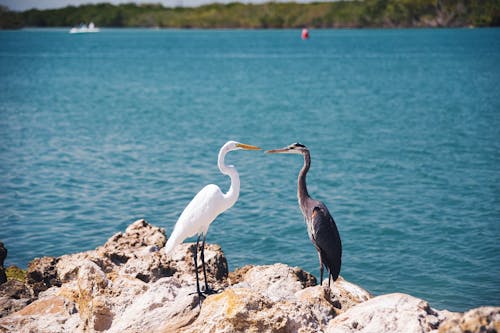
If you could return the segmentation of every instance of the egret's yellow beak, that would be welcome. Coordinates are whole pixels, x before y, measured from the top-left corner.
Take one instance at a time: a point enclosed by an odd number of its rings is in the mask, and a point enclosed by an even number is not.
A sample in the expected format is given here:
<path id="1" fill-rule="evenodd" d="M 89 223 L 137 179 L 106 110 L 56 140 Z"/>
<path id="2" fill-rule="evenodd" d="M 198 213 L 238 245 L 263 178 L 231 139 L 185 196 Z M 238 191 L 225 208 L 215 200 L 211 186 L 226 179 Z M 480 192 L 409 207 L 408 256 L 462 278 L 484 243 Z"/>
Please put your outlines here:
<path id="1" fill-rule="evenodd" d="M 249 150 L 260 150 L 262 149 L 256 146 L 240 143 L 237 143 L 236 146 L 242 149 Z"/>

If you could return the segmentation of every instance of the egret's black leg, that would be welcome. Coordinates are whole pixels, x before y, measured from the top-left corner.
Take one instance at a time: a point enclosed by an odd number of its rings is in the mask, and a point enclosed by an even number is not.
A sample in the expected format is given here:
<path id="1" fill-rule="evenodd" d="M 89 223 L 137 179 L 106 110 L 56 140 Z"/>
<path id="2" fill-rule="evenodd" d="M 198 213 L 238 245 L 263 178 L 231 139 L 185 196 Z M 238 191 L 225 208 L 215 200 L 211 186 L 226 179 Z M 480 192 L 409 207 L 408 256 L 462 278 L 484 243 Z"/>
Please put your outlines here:
<path id="1" fill-rule="evenodd" d="M 197 255 L 199 242 L 201 235 L 199 235 L 196 244 L 196 246 L 193 253 L 194 259 L 194 264 L 196 280 L 197 293 L 199 297 L 199 303 L 201 307 L 201 301 L 204 296 L 203 295 L 201 292 L 199 284 L 199 279 L 197 263 Z"/>
<path id="2" fill-rule="evenodd" d="M 206 271 L 204 253 L 205 243 L 206 239 L 206 235 L 204 235 L 203 238 L 201 252 L 201 256 L 203 272 L 204 276 L 205 287 L 205 291 L 206 293 L 209 289 L 207 281 Z"/>
<path id="3" fill-rule="evenodd" d="M 206 237 L 206 235 L 204 235 L 201 252 L 202 265 L 203 269 L 205 286 L 205 293 L 208 294 L 212 294 L 216 292 L 213 289 L 209 288 L 207 281 L 206 266 L 204 258 L 204 252 Z"/>

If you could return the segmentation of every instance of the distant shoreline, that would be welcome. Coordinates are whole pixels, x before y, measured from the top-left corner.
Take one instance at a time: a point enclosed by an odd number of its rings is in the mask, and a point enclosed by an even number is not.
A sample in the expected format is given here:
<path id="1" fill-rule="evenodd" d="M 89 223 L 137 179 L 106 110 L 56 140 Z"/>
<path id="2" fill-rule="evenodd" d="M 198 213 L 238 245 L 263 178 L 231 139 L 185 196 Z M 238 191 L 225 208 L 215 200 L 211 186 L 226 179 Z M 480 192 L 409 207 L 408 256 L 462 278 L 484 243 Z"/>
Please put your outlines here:
<path id="1" fill-rule="evenodd" d="M 154 30 L 163 31 L 285 31 L 289 30 L 294 31 L 299 31 L 303 28 L 195 28 L 185 28 L 163 27 L 106 27 L 102 28 L 100 27 L 101 32 L 127 30 L 148 31 L 156 31 Z M 471 26 L 467 27 L 410 27 L 396 28 L 374 27 L 350 28 L 312 28 L 309 30 L 315 30 L 319 31 L 324 30 L 339 30 L 337 31 L 346 30 L 346 31 L 353 30 L 385 30 L 389 31 L 394 30 L 444 30 L 449 29 L 453 30 L 484 29 L 497 29 L 500 27 L 477 27 Z M 55 31 L 59 30 L 65 32 L 74 27 L 68 26 L 40 27 L 36 26 L 26 26 L 16 29 L 2 29 L 5 31 L 25 31 L 32 30 L 41 31 L 45 30 L 48 31 L 52 30 Z"/>
<path id="2" fill-rule="evenodd" d="M 211 4 L 198 7 L 166 7 L 155 4 L 146 4 L 142 5 L 130 4 L 115 5 L 104 3 L 91 5 L 73 6 L 57 9 L 40 10 L 34 9 L 18 12 L 12 11 L 0 5 L 0 29 L 20 29 L 26 27 L 72 27 L 93 21 L 98 28 L 165 28 L 188 29 L 296 29 L 306 27 L 318 29 L 325 28 L 359 29 L 364 28 L 447 28 L 470 27 L 500 27 L 500 3 L 494 0 L 466 2 L 462 0 L 451 3 L 436 2 L 434 5 L 422 0 L 416 0 L 410 3 L 403 3 L 397 0 L 366 0 L 364 1 L 347 1 L 300 3 L 291 2 L 283 3 L 272 2 L 261 4 L 232 3 L 228 4 Z"/>

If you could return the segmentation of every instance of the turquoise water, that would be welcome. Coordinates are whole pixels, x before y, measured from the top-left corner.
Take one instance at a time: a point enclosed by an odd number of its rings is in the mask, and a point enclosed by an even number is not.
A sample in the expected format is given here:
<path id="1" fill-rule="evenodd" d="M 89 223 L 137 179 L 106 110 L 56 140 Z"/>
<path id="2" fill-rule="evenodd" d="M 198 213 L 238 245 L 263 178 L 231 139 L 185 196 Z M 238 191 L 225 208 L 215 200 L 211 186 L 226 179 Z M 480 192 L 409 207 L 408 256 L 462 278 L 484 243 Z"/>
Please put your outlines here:
<path id="1" fill-rule="evenodd" d="M 57 30 L 0 31 L 0 239 L 10 251 L 6 263 L 25 266 L 33 257 L 62 254 L 93 249 L 137 219 L 144 218 L 170 232 L 187 202 L 207 183 L 217 183 L 226 191 L 230 181 L 216 169 L 217 149 L 229 138 L 269 149 L 300 141 L 311 148 L 312 165 L 308 178 L 310 195 L 325 202 L 336 220 L 345 247 L 341 275 L 375 293 L 405 292 L 429 300 L 432 307 L 462 310 L 481 305 L 500 305 L 500 29 L 420 30 L 313 30 L 309 41 L 301 41 L 299 30 L 268 31 L 218 30 L 103 30 L 100 34 L 73 35 Z M 226 161 L 236 165 L 241 175 L 242 192 L 236 205 L 212 224 L 207 241 L 221 244 L 232 270 L 243 265 L 282 262 L 319 274 L 317 255 L 309 240 L 296 200 L 296 176 L 303 163 L 299 155 L 272 155 L 247 151 L 230 153 Z"/>

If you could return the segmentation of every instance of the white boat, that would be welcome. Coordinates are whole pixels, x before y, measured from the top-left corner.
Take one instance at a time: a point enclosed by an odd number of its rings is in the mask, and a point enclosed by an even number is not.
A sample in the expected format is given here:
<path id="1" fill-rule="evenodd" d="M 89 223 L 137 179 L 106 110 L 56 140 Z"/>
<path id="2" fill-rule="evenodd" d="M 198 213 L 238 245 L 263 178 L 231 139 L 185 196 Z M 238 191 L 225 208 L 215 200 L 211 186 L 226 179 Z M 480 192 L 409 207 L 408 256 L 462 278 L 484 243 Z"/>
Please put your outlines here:
<path id="1" fill-rule="evenodd" d="M 93 33 L 98 32 L 101 30 L 98 28 L 96 28 L 93 22 L 90 22 L 88 25 L 82 24 L 78 27 L 74 27 L 70 29 L 69 33 L 73 34 L 80 33 Z"/>

